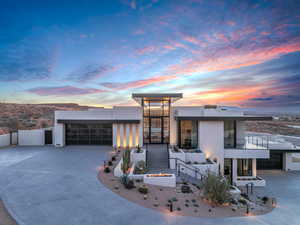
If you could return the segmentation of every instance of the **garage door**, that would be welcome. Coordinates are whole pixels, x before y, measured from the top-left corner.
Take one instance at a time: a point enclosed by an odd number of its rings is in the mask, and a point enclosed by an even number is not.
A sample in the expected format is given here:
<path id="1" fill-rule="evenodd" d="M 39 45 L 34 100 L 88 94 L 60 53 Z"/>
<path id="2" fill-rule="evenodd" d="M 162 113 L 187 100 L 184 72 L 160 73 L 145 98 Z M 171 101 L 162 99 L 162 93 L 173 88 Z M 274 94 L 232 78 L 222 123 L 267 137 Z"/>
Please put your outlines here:
<path id="1" fill-rule="evenodd" d="M 282 153 L 278 153 L 270 151 L 270 159 L 257 159 L 257 169 L 260 170 L 264 170 L 273 169 L 282 170 L 283 166 L 283 155 Z"/>
<path id="2" fill-rule="evenodd" d="M 102 124 L 66 124 L 66 145 L 112 145 L 112 123 L 104 123 Z"/>

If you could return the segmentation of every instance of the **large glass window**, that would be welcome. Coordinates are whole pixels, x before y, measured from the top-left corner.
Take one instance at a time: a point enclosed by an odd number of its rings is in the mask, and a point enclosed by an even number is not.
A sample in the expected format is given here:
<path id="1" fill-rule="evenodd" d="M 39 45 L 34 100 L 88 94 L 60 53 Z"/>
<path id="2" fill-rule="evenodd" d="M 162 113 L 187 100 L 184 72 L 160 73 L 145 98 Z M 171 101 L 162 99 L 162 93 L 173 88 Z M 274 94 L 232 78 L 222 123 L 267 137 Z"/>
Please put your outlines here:
<path id="1" fill-rule="evenodd" d="M 148 99 L 150 100 L 143 99 L 144 119 L 144 143 L 169 143 L 169 122 L 170 124 L 169 116 L 170 104 L 170 100 L 158 99 Z"/>
<path id="2" fill-rule="evenodd" d="M 237 159 L 237 175 L 240 176 L 252 176 L 252 159 Z"/>
<path id="3" fill-rule="evenodd" d="M 236 128 L 235 121 L 231 120 L 229 121 L 224 121 L 224 148 L 235 148 L 236 146 Z"/>
<path id="4" fill-rule="evenodd" d="M 198 121 L 186 120 L 182 120 L 180 121 L 179 122 L 179 146 L 182 148 L 188 149 L 197 148 L 198 146 L 198 125 L 197 127 Z"/>

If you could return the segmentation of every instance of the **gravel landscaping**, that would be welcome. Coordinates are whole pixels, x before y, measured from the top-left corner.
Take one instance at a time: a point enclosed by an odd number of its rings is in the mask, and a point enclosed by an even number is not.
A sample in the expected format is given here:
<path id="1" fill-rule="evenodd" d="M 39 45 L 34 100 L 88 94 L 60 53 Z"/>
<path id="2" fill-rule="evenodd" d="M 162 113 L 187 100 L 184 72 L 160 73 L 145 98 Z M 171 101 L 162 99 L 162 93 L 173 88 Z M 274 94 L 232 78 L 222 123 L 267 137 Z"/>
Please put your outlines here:
<path id="1" fill-rule="evenodd" d="M 10 215 L 7 211 L 1 199 L 0 200 L 0 225 L 17 225 L 17 223 L 15 221 Z"/>
<path id="2" fill-rule="evenodd" d="M 99 169 L 98 177 L 102 184 L 115 193 L 130 201 L 138 204 L 144 207 L 153 209 L 164 213 L 184 216 L 203 217 L 212 217 L 216 218 L 221 217 L 237 217 L 253 215 L 261 215 L 270 212 L 273 208 L 270 201 L 265 204 L 262 202 L 253 203 L 248 209 L 248 214 L 246 205 L 244 201 L 236 205 L 213 206 L 200 197 L 200 187 L 195 184 L 177 184 L 176 188 L 156 186 L 157 185 L 146 185 L 141 181 L 135 181 L 134 184 L 135 187 L 131 189 L 126 189 L 120 180 L 120 178 L 114 176 L 112 171 L 118 160 L 115 160 L 110 168 L 110 172 L 104 171 L 104 166 Z M 189 186 L 190 190 L 190 193 L 182 193 L 182 185 Z M 148 193 L 140 193 L 139 188 L 142 187 L 146 188 Z"/>

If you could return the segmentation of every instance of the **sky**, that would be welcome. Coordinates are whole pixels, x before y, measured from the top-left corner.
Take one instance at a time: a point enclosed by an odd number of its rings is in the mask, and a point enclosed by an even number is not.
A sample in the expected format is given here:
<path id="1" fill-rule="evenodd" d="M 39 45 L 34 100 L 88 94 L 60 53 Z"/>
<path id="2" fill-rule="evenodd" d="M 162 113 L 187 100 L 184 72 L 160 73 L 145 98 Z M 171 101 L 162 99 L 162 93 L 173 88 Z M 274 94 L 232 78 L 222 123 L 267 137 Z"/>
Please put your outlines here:
<path id="1" fill-rule="evenodd" d="M 101 0 L 72 1 L 56 0 L 30 1 L 1 0 L 0 17 L 0 101 L 19 103 L 75 103 L 94 106 L 132 105 L 136 104 L 131 98 L 132 93 L 149 93 L 153 92 L 172 93 L 183 93 L 184 98 L 177 103 L 181 105 L 196 105 L 213 104 L 251 108 L 275 108 L 288 111 L 300 108 L 300 0 L 259 0 L 255 1 L 239 0 Z"/>

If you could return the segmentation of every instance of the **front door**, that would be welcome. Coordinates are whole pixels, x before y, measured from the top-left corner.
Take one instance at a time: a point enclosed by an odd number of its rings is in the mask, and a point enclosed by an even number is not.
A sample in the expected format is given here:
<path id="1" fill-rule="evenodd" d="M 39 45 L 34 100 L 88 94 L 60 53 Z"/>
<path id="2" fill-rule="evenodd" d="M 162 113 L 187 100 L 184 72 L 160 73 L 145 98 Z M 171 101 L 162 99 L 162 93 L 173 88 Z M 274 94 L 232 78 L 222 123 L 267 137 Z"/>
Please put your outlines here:
<path id="1" fill-rule="evenodd" d="M 162 143 L 162 119 L 161 117 L 159 118 L 150 118 L 150 137 L 151 143 Z"/>

